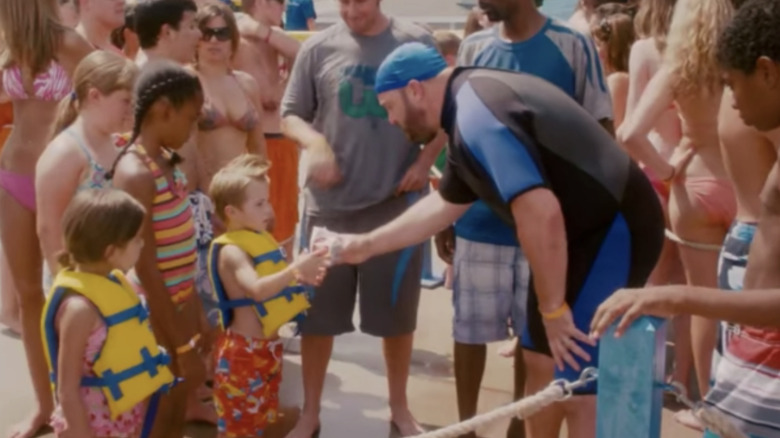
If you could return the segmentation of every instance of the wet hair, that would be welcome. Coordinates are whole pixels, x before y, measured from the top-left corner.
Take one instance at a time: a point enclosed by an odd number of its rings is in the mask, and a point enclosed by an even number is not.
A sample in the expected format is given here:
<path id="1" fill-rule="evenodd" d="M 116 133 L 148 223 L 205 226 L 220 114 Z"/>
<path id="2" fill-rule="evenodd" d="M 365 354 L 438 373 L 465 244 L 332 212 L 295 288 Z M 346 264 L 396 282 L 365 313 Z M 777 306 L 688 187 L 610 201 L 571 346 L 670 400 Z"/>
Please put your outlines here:
<path id="1" fill-rule="evenodd" d="M 780 4 L 775 0 L 749 0 L 737 10 L 732 20 L 726 27 L 719 37 L 717 49 L 717 56 L 719 64 L 723 67 L 740 71 L 746 74 L 751 74 L 755 71 L 756 63 L 760 57 L 764 56 L 780 64 Z"/>
<path id="2" fill-rule="evenodd" d="M 445 30 L 438 30 L 432 33 L 437 47 L 440 53 L 444 56 L 453 55 L 451 56 L 456 56 L 458 52 L 461 43 L 461 39 L 455 33 Z"/>
<path id="3" fill-rule="evenodd" d="M 605 16 L 598 21 L 591 29 L 592 36 L 606 45 L 606 60 L 615 71 L 622 72 L 628 72 L 628 67 L 630 50 L 635 38 L 633 24 L 631 17 L 627 14 L 621 12 Z"/>
<path id="4" fill-rule="evenodd" d="M 139 44 L 142 49 L 147 49 L 154 48 L 158 43 L 160 34 L 164 25 L 167 25 L 178 30 L 181 22 L 184 16 L 185 12 L 197 13 L 197 6 L 194 0 L 139 0 L 135 6 L 135 18 L 133 28 L 136 32 L 139 38 Z"/>
<path id="5" fill-rule="evenodd" d="M 666 41 L 676 2 L 676 0 L 643 0 L 640 4 L 634 21 L 635 27 L 635 32 L 638 38 L 652 38 L 659 52 L 664 52 L 666 45 Z"/>
<path id="6" fill-rule="evenodd" d="M 196 22 L 198 27 L 204 35 L 210 20 L 218 17 L 223 19 L 230 33 L 231 50 L 234 54 L 238 47 L 240 37 L 234 13 L 226 6 L 219 4 L 209 4 L 199 10 L 196 18 Z"/>
<path id="7" fill-rule="evenodd" d="M 109 180 L 113 178 L 116 167 L 120 159 L 135 142 L 139 136 L 149 110 L 159 99 L 167 99 L 174 108 L 181 108 L 185 103 L 202 95 L 203 91 L 199 80 L 196 76 L 174 62 L 164 60 L 148 62 L 140 73 L 134 89 L 134 126 L 129 140 L 119 153 L 106 177 Z M 171 152 L 171 165 L 178 164 L 181 160 L 176 152 Z"/>
<path id="8" fill-rule="evenodd" d="M 91 189 L 78 192 L 70 202 L 63 215 L 62 224 L 64 235 L 65 251 L 57 258 L 61 267 L 72 267 L 76 263 L 93 263 L 105 260 L 105 251 L 109 246 L 124 247 L 138 234 L 146 214 L 144 207 L 128 193 L 117 189 Z"/>
<path id="9" fill-rule="evenodd" d="M 246 190 L 251 182 L 267 182 L 270 163 L 262 157 L 254 154 L 242 154 L 234 159 L 221 169 L 213 177 L 209 189 L 209 197 L 213 200 L 218 217 L 223 221 L 227 221 L 225 210 L 227 206 L 240 208 L 246 199 Z"/>
<path id="10" fill-rule="evenodd" d="M 123 90 L 131 91 L 138 75 L 138 68 L 129 60 L 119 55 L 107 51 L 97 50 L 85 57 L 77 66 L 73 76 L 73 93 L 60 102 L 55 123 L 52 137 L 56 136 L 73 123 L 79 114 L 79 107 L 85 103 L 90 89 L 95 89 L 103 95 L 108 95 L 116 91 Z"/>
<path id="11" fill-rule="evenodd" d="M 51 0 L 0 0 L 0 32 L 3 40 L 0 55 L 0 69 L 16 66 L 27 69 L 34 75 L 44 72 L 56 58 L 61 45 L 63 36 L 67 30 L 60 20 L 58 2 Z"/>

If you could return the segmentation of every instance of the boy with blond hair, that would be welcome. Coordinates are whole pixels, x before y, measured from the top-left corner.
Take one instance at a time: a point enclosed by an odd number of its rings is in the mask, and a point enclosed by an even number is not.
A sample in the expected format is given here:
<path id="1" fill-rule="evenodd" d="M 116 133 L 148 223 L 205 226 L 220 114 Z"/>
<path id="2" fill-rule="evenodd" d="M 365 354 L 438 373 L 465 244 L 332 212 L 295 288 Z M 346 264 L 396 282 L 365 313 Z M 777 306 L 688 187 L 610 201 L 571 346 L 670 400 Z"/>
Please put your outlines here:
<path id="1" fill-rule="evenodd" d="M 226 232 L 213 241 L 209 254 L 209 272 L 220 309 L 220 324 L 223 330 L 216 345 L 217 365 L 214 381 L 214 399 L 218 417 L 219 437 L 254 437 L 276 422 L 278 411 L 278 391 L 281 380 L 282 348 L 277 332 L 283 324 L 302 317 L 309 304 L 303 284 L 318 285 L 323 279 L 328 262 L 327 249 L 303 254 L 288 266 L 284 252 L 267 230 L 274 216 L 269 199 L 268 163 L 258 156 L 246 154 L 236 158 L 214 176 L 210 188 L 210 195 L 215 205 L 216 213 L 226 225 Z"/>

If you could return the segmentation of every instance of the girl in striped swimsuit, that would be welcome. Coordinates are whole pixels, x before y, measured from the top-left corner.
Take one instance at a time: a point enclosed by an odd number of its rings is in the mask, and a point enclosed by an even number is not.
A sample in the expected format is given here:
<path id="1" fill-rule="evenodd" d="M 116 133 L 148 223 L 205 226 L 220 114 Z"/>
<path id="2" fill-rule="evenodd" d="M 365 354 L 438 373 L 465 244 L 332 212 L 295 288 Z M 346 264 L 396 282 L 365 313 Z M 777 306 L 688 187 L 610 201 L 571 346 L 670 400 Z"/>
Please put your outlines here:
<path id="1" fill-rule="evenodd" d="M 203 323 L 205 319 L 200 302 L 194 292 L 196 260 L 195 230 L 184 176 L 175 166 L 180 160 L 175 151 L 185 144 L 196 123 L 203 101 L 203 93 L 198 79 L 178 65 L 166 61 L 147 64 L 139 76 L 135 89 L 135 119 L 132 135 L 128 143 L 122 150 L 107 177 L 113 179 L 114 187 L 127 191 L 146 207 L 148 213 L 142 229 L 145 245 L 140 258 L 129 278 L 148 302 L 152 327 L 159 341 L 172 355 L 171 367 L 175 375 L 185 380 L 161 400 L 153 432 L 154 437 L 183 437 L 187 398 L 205 380 L 205 366 L 198 353 L 201 345 L 210 345 L 201 338 L 208 332 Z"/>

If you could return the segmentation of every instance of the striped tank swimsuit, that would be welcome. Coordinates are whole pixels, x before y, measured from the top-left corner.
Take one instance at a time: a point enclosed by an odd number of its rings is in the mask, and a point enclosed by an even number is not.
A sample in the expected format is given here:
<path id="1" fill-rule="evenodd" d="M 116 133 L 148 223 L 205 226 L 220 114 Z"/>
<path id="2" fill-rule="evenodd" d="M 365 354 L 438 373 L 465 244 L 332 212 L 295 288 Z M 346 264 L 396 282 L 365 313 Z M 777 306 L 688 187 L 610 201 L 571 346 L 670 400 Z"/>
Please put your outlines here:
<path id="1" fill-rule="evenodd" d="M 152 208 L 152 220 L 155 239 L 158 267 L 174 304 L 184 303 L 193 295 L 196 266 L 196 244 L 194 223 L 186 186 L 186 179 L 179 169 L 174 169 L 173 187 L 163 172 L 140 145 L 135 145 L 136 150 L 155 178 L 156 192 Z"/>

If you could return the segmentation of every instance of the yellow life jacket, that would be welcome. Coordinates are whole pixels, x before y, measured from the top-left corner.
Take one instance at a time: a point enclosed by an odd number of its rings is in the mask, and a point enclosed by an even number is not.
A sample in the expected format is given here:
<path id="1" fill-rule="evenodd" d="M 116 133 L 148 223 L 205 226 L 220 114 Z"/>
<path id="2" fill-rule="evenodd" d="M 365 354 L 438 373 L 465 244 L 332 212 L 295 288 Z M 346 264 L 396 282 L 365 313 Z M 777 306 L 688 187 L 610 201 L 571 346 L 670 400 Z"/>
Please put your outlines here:
<path id="1" fill-rule="evenodd" d="M 264 336 L 270 337 L 284 324 L 293 320 L 300 321 L 305 315 L 305 311 L 310 307 L 305 288 L 294 282 L 277 295 L 265 301 L 258 302 L 250 298 L 236 299 L 230 299 L 226 293 L 218 272 L 218 259 L 220 250 L 226 245 L 234 245 L 239 247 L 252 258 L 257 275 L 262 277 L 283 271 L 287 266 L 284 253 L 280 246 L 268 232 L 260 233 L 242 230 L 225 233 L 213 240 L 209 251 L 208 270 L 217 299 L 220 313 L 220 324 L 224 330 L 229 327 L 233 318 L 232 309 L 239 307 L 252 306 L 256 313 L 263 327 Z"/>
<path id="2" fill-rule="evenodd" d="M 129 410 L 139 403 L 148 399 L 153 395 L 165 391 L 173 385 L 174 377 L 168 367 L 170 356 L 159 347 L 149 324 L 147 311 L 121 272 L 115 271 L 107 277 L 64 269 L 56 276 L 42 315 L 42 329 L 46 360 L 49 368 L 52 387 L 56 391 L 59 342 L 55 324 L 56 315 L 64 297 L 69 293 L 76 293 L 86 298 L 96 307 L 107 327 L 106 340 L 92 368 L 95 377 L 83 377 L 81 386 L 100 387 L 107 400 L 112 419 Z"/>

